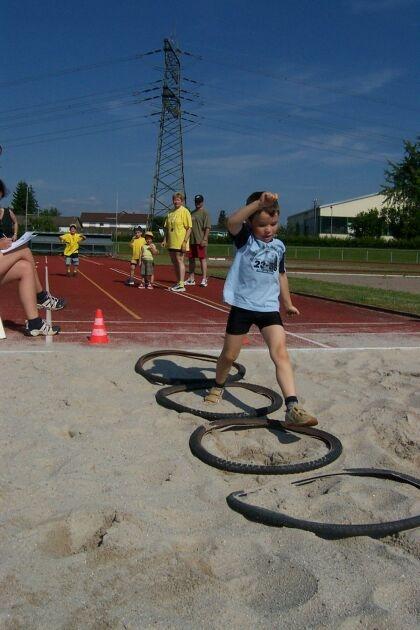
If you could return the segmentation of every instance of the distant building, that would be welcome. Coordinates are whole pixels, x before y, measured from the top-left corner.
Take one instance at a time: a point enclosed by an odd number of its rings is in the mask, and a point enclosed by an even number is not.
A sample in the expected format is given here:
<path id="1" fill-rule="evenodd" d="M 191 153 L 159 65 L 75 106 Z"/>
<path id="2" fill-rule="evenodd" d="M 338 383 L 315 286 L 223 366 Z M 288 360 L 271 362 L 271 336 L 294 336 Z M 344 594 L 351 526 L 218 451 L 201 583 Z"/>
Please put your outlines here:
<path id="1" fill-rule="evenodd" d="M 352 221 L 359 213 L 368 211 L 376 208 L 380 210 L 385 200 L 385 196 L 378 193 L 373 194 L 346 200 L 318 206 L 315 202 L 313 208 L 289 216 L 287 220 L 287 229 L 292 233 L 303 235 L 314 235 L 322 237 L 332 237 L 345 238 L 352 235 Z"/>
<path id="2" fill-rule="evenodd" d="M 143 213 L 131 213 L 124 211 L 116 213 L 98 213 L 82 212 L 80 218 L 80 222 L 84 231 L 92 231 L 104 233 L 114 232 L 116 228 L 122 231 L 131 231 L 136 227 L 140 225 L 142 228 L 146 228 L 148 215 Z"/>

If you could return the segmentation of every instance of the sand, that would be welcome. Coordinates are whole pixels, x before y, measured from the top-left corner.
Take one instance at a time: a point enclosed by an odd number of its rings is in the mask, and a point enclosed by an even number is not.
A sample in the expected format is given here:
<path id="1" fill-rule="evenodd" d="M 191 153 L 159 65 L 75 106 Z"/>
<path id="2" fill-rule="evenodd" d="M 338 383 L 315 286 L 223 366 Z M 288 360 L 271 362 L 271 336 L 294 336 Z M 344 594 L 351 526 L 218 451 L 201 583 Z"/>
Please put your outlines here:
<path id="1" fill-rule="evenodd" d="M 382 480 L 333 477 L 297 489 L 290 481 L 317 473 L 276 477 L 231 474 L 211 468 L 192 456 L 188 446 L 189 434 L 204 421 L 189 414 L 180 414 L 158 407 L 153 397 L 158 388 L 134 373 L 134 362 L 146 349 L 78 348 L 63 346 L 50 352 L 30 354 L 0 354 L 3 397 L 1 431 L 3 440 L 0 470 L 1 526 L 0 627 L 8 629 L 145 628 L 296 628 L 372 629 L 419 628 L 420 529 L 379 540 L 365 537 L 329 541 L 299 529 L 275 529 L 248 521 L 227 506 L 225 496 L 237 489 L 257 489 L 249 501 L 298 516 L 336 522 L 370 522 L 404 517 L 420 513 L 420 493 L 413 488 Z M 386 467 L 415 475 L 419 473 L 420 371 L 418 349 L 351 351 L 318 350 L 291 352 L 303 403 L 320 417 L 321 427 L 339 436 L 345 448 L 342 457 L 318 473 L 353 467 Z M 265 430 L 219 434 L 206 443 L 213 452 L 247 461 L 295 461 L 324 453 L 323 444 L 306 439 L 282 440 Z M 274 373 L 266 352 L 249 349 L 241 353 L 248 381 L 275 388 Z M 249 406 L 264 404 L 261 397 L 237 390 L 233 393 Z M 192 392 L 178 397 L 189 405 L 201 406 L 200 396 Z M 233 395 L 221 407 L 226 410 L 237 407 Z M 157 367 L 176 369 L 170 358 Z M 210 373 L 197 363 L 197 369 Z"/>

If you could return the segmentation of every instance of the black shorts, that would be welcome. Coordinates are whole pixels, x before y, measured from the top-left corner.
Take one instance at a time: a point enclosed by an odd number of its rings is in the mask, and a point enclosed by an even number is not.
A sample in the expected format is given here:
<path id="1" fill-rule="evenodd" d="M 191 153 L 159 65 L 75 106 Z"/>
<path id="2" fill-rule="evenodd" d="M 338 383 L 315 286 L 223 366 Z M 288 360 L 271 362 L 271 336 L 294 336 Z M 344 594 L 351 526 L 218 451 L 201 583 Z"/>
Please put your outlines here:
<path id="1" fill-rule="evenodd" d="M 261 331 L 265 326 L 278 325 L 283 326 L 279 311 L 269 312 L 265 312 L 253 311 L 232 306 L 228 319 L 226 329 L 226 334 L 237 335 L 247 334 L 254 323 Z"/>

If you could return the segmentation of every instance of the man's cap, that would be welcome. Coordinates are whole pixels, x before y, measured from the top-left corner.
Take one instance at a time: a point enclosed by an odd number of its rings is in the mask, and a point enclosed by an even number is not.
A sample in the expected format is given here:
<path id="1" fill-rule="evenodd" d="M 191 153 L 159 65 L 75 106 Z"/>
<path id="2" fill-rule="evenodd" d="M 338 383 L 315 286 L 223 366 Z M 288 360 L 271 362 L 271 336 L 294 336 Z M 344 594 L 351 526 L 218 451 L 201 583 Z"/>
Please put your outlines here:
<path id="1" fill-rule="evenodd" d="M 199 194 L 197 195 L 196 195 L 194 199 L 195 203 L 200 203 L 204 201 L 204 199 L 203 195 Z"/>
<path id="2" fill-rule="evenodd" d="M 149 236 L 153 237 L 153 232 L 149 231 L 146 231 L 145 234 L 145 236 Z"/>

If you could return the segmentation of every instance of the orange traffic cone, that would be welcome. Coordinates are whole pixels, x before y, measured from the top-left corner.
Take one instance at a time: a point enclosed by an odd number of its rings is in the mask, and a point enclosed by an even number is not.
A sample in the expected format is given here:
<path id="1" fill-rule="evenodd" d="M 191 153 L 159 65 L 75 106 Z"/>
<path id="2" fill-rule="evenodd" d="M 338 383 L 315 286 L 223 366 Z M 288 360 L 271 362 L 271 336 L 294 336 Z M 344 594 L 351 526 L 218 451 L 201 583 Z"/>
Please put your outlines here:
<path id="1" fill-rule="evenodd" d="M 89 344 L 104 344 L 109 343 L 109 339 L 104 322 L 103 314 L 101 309 L 97 309 L 95 315 L 95 319 L 93 327 L 92 333 L 89 339 Z"/>

